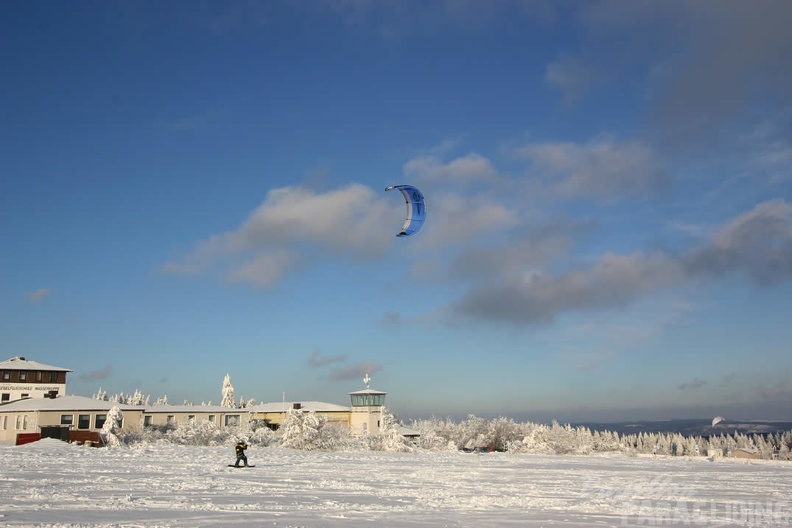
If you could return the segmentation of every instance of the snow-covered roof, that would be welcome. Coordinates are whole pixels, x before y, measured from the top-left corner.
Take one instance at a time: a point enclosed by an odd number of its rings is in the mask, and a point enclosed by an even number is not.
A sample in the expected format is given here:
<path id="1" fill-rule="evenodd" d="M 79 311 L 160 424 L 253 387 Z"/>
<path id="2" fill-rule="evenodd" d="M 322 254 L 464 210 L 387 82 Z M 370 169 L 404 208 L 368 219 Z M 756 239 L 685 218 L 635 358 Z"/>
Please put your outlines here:
<path id="1" fill-rule="evenodd" d="M 353 395 L 363 395 L 367 394 L 378 395 L 383 395 L 388 394 L 385 392 L 367 388 L 362 390 L 351 392 L 348 394 Z"/>
<path id="2" fill-rule="evenodd" d="M 26 358 L 19 356 L 21 357 L 14 357 L 4 361 L 0 362 L 0 370 L 14 370 L 45 371 L 74 372 L 70 369 L 48 365 L 33 361 L 27 360 Z"/>
<path id="3" fill-rule="evenodd" d="M 53 398 L 28 398 L 0 405 L 0 412 L 6 412 L 23 411 L 27 412 L 34 411 L 96 411 L 105 410 L 109 411 L 112 407 L 117 406 L 123 411 L 132 410 L 143 410 L 142 407 L 127 405 L 80 396 L 76 396 L 72 395 Z"/>
<path id="4" fill-rule="evenodd" d="M 248 412 L 248 408 L 233 408 L 216 405 L 156 405 L 152 406 L 145 406 L 145 413 L 233 413 Z"/>
<path id="5" fill-rule="evenodd" d="M 414 429 L 404 426 L 399 426 L 399 432 L 400 432 L 402 436 L 411 436 L 409 437 L 421 436 L 420 432 Z"/>
<path id="6" fill-rule="evenodd" d="M 249 410 L 262 413 L 276 413 L 285 412 L 293 408 L 295 403 L 300 403 L 300 410 L 311 412 L 350 412 L 350 407 L 325 402 L 311 401 L 304 401 L 302 402 L 281 402 L 263 403 L 252 406 Z"/>

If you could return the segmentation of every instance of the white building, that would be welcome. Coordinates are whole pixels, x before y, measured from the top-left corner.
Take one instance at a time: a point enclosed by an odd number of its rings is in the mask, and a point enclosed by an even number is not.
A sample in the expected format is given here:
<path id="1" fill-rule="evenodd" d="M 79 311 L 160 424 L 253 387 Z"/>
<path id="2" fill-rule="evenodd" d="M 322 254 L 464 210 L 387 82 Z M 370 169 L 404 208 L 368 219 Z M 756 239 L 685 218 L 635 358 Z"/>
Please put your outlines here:
<path id="1" fill-rule="evenodd" d="M 6 403 L 25 398 L 52 398 L 66 393 L 66 376 L 70 369 L 42 364 L 19 356 L 0 362 L 0 404 Z"/>
<path id="2" fill-rule="evenodd" d="M 72 370 L 41 364 L 19 356 L 0 363 L 0 388 L 3 400 L 0 404 L 0 441 L 9 442 L 32 436 L 98 441 L 98 435 L 109 411 L 116 403 L 78 396 L 66 396 L 66 374 Z M 123 429 L 128 430 L 207 421 L 222 427 L 241 426 L 255 420 L 265 421 L 273 430 L 279 428 L 290 410 L 297 409 L 323 416 L 331 424 L 346 427 L 355 435 L 375 434 L 380 433 L 386 393 L 368 388 L 370 378 L 365 376 L 366 389 L 349 393 L 351 398 L 351 406 L 315 401 L 262 403 L 246 408 L 233 408 L 217 406 L 170 405 L 142 406 L 118 405 L 124 413 Z"/>
<path id="3" fill-rule="evenodd" d="M 362 390 L 350 393 L 351 401 L 351 406 L 349 416 L 349 425 L 352 433 L 358 435 L 379 433 L 381 429 L 381 423 L 386 393 L 372 389 L 367 388 Z"/>
<path id="4" fill-rule="evenodd" d="M 0 442 L 12 442 L 17 440 L 19 435 L 39 434 L 43 437 L 67 439 L 72 438 L 90 438 L 94 441 L 98 441 L 98 436 L 107 418 L 108 413 L 116 405 L 123 411 L 122 428 L 140 427 L 143 411 L 142 407 L 131 406 L 79 396 L 63 396 L 54 398 L 28 398 L 0 405 Z"/>

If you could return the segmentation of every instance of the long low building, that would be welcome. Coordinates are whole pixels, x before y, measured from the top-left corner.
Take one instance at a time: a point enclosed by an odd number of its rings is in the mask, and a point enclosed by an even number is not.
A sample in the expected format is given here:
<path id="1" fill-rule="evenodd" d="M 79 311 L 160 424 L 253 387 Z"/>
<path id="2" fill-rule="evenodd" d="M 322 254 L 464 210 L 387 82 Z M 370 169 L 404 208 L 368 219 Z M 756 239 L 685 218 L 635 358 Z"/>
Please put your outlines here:
<path id="1" fill-rule="evenodd" d="M 122 427 L 130 427 L 139 426 L 143 417 L 144 409 L 140 407 L 125 405 L 79 396 L 65 396 L 53 398 L 29 398 L 0 405 L 0 441 L 11 442 L 17 441 L 19 435 L 38 433 L 45 437 L 62 438 L 60 430 L 90 432 L 100 432 L 110 411 L 116 404 L 123 412 L 123 420 Z"/>
<path id="2" fill-rule="evenodd" d="M 18 355 L 0 363 L 0 442 L 16 442 L 20 435 L 40 434 L 44 437 L 69 437 L 68 432 L 87 433 L 98 433 L 102 428 L 109 412 L 117 403 L 79 396 L 65 396 L 67 374 L 73 370 L 39 363 Z M 205 421 L 224 427 L 244 425 L 246 421 L 262 421 L 275 430 L 282 424 L 289 410 L 297 409 L 323 416 L 330 423 L 348 426 L 353 434 L 377 433 L 380 429 L 386 393 L 369 388 L 370 377 L 364 378 L 366 389 L 349 393 L 351 406 L 316 401 L 263 403 L 246 408 L 196 405 L 181 405 L 141 406 L 119 405 L 124 415 L 122 428 L 132 430 L 137 428 L 173 425 L 194 421 L 199 423 Z"/>
<path id="3" fill-rule="evenodd" d="M 381 423 L 381 415 L 386 393 L 370 389 L 350 393 L 351 406 L 316 401 L 264 403 L 245 408 L 197 405 L 168 405 L 144 406 L 120 405 L 112 402 L 79 396 L 64 396 L 52 398 L 28 398 L 0 405 L 0 442 L 17 442 L 20 435 L 40 434 L 44 437 L 65 438 L 67 431 L 72 431 L 97 433 L 101 431 L 110 410 L 117 405 L 123 412 L 122 430 L 134 430 L 146 427 L 177 425 L 191 421 L 214 423 L 221 427 L 236 427 L 255 420 L 263 421 L 274 430 L 281 426 L 289 411 L 294 409 L 317 414 L 326 418 L 329 423 L 348 426 L 353 434 L 378 433 Z"/>

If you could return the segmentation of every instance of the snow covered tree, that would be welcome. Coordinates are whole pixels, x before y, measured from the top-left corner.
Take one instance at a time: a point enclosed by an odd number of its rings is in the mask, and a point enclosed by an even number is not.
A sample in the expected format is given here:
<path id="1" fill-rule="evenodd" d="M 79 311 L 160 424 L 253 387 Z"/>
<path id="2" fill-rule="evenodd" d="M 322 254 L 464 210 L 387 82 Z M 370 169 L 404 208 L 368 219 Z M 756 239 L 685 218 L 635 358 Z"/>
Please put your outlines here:
<path id="1" fill-rule="evenodd" d="M 224 379 L 222 389 L 222 394 L 221 407 L 235 408 L 236 407 L 234 391 L 234 387 L 231 383 L 230 374 L 227 373 Z"/>
<path id="2" fill-rule="evenodd" d="M 290 409 L 280 429 L 281 435 L 280 443 L 282 447 L 307 450 L 334 449 L 340 444 L 340 433 L 338 429 L 328 425 L 325 415 L 317 415 L 313 412 L 306 413 L 298 409 Z"/>
<path id="3" fill-rule="evenodd" d="M 93 395 L 93 399 L 99 400 L 102 401 L 107 401 L 107 393 L 104 389 L 100 387 L 97 392 L 97 393 Z"/>
<path id="4" fill-rule="evenodd" d="M 165 433 L 165 439 L 173 443 L 181 445 L 193 445 L 206 446 L 223 445 L 233 438 L 232 432 L 226 428 L 219 427 L 214 423 L 204 420 L 198 423 L 194 420 L 176 424 L 176 427 L 170 430 Z"/>
<path id="5" fill-rule="evenodd" d="M 131 405 L 140 406 L 148 405 L 150 397 L 145 395 L 145 398 L 138 388 L 127 400 L 127 404 Z"/>
<path id="6" fill-rule="evenodd" d="M 108 447 L 117 447 L 121 445 L 121 441 L 118 436 L 123 422 L 123 412 L 118 405 L 114 405 L 110 410 L 106 418 L 106 420 L 102 428 L 101 434 L 105 442 Z"/>
<path id="7" fill-rule="evenodd" d="M 382 414 L 380 433 L 371 437 L 371 448 L 376 450 L 404 452 L 412 451 L 412 448 L 401 432 L 401 425 L 394 415 L 385 407 Z"/>

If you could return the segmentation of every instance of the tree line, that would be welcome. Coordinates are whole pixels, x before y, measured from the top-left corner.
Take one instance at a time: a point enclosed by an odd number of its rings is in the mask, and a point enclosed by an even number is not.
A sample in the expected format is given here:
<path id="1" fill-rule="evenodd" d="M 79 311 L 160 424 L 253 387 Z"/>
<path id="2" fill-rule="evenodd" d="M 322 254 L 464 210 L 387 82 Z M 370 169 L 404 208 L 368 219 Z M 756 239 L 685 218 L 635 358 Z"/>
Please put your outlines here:
<path id="1" fill-rule="evenodd" d="M 572 454 L 581 455 L 616 452 L 632 455 L 647 454 L 685 456 L 727 455 L 738 449 L 747 449 L 762 458 L 792 459 L 792 431 L 766 434 L 723 433 L 707 436 L 685 436 L 679 433 L 641 433 L 622 434 L 553 422 L 549 424 L 515 421 L 505 417 L 486 419 L 472 415 L 459 422 L 446 418 L 434 418 L 411 421 L 406 427 L 387 409 L 383 410 L 380 431 L 375 434 L 355 435 L 343 424 L 329 422 L 325 416 L 297 409 L 289 409 L 280 427 L 273 431 L 266 422 L 250 418 L 237 426 L 223 427 L 208 421 L 182 423 L 121 430 L 120 408 L 114 407 L 103 431 L 109 446 L 164 441 L 187 445 L 224 445 L 244 439 L 252 445 L 267 446 L 275 445 L 302 450 L 362 450 L 407 451 L 421 450 L 440 451 L 454 450 L 544 454 Z"/>

